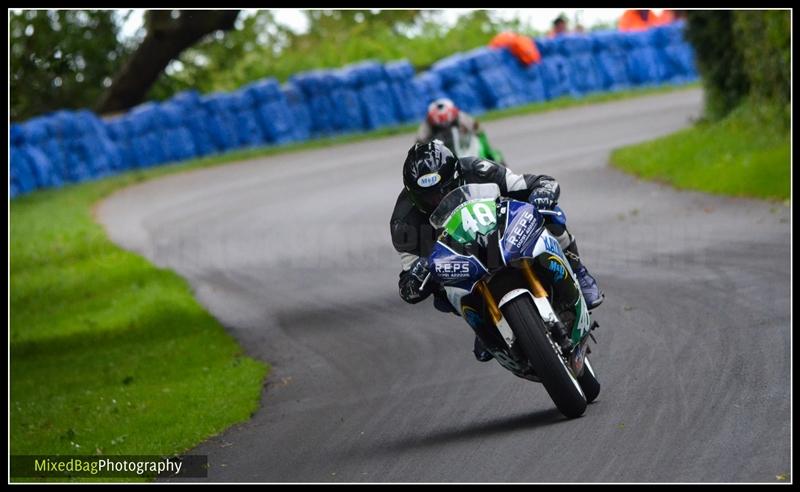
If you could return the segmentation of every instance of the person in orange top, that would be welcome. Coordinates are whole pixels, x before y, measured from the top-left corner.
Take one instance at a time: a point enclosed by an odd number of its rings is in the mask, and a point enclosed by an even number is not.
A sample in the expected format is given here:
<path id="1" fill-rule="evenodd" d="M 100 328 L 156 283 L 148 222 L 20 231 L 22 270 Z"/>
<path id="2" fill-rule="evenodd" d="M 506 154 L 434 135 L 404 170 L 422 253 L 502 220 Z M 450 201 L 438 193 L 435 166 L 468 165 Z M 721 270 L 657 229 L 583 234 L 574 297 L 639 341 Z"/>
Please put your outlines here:
<path id="1" fill-rule="evenodd" d="M 621 31 L 639 31 L 648 29 L 656 24 L 657 17 L 652 10 L 626 10 L 619 20 L 618 23 L 618 29 Z"/>
<path id="2" fill-rule="evenodd" d="M 495 36 L 490 42 L 489 46 L 496 48 L 507 47 L 520 61 L 526 65 L 540 62 L 541 56 L 538 50 L 530 37 L 517 34 L 509 31 L 505 31 Z"/>

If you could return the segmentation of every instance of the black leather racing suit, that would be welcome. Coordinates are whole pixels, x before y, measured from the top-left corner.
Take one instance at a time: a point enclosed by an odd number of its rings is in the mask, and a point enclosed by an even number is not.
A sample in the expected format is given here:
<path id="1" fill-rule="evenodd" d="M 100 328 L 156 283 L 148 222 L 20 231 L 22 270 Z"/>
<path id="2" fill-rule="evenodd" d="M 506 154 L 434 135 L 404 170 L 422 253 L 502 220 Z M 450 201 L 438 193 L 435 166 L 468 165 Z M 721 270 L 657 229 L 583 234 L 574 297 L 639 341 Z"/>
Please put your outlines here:
<path id="1" fill-rule="evenodd" d="M 394 247 L 400 255 L 402 267 L 400 275 L 402 284 L 404 275 L 408 275 L 412 266 L 419 257 L 428 257 L 436 240 L 436 232 L 429 222 L 429 216 L 418 210 L 409 198 L 407 190 L 403 189 L 398 198 L 390 222 L 391 236 Z M 546 189 L 556 202 L 561 191 L 555 178 L 546 175 L 516 174 L 507 168 L 491 161 L 474 157 L 460 158 L 460 170 L 464 184 L 481 183 L 494 183 L 498 185 L 502 196 L 526 202 L 534 190 Z M 574 239 L 563 225 L 552 223 L 546 219 L 546 227 L 558 239 L 561 246 L 565 250 L 574 245 Z M 411 300 L 404 297 L 407 302 L 415 303 L 425 298 Z"/>

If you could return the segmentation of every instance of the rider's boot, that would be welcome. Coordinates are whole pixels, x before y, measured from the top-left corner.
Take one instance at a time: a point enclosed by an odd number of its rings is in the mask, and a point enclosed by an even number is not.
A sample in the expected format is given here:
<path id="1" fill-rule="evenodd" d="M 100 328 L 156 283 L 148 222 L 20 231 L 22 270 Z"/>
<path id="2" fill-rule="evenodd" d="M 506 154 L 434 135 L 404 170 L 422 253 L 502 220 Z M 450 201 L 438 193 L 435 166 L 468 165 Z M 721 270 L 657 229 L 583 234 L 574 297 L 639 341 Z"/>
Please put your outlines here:
<path id="1" fill-rule="evenodd" d="M 591 276 L 585 266 L 581 261 L 578 251 L 576 242 L 573 238 L 568 247 L 564 249 L 565 255 L 570 263 L 572 269 L 576 276 L 587 304 L 589 310 L 597 307 L 604 301 L 604 294 L 597 284 L 596 280 Z"/>

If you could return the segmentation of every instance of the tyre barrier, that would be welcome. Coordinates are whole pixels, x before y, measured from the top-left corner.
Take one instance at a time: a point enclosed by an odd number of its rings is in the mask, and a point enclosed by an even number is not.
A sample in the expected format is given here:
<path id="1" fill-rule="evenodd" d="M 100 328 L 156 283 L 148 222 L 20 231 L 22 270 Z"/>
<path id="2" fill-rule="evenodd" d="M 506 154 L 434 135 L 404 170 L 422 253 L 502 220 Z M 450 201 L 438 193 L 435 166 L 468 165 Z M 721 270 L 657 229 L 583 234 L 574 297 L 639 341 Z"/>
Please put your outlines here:
<path id="1" fill-rule="evenodd" d="M 371 130 L 421 120 L 430 101 L 440 97 L 449 97 L 463 110 L 478 115 L 488 110 L 512 107 L 567 96 L 582 97 L 588 94 L 667 84 L 685 84 L 698 79 L 693 50 L 683 37 L 684 23 L 679 22 L 638 32 L 607 31 L 534 39 L 542 58 L 540 63 L 524 66 L 508 49 L 483 47 L 445 57 L 418 75 L 407 59 L 384 64 L 368 60 L 336 69 L 308 71 L 291 76 L 282 86 L 274 77 L 256 81 L 232 92 L 201 95 L 196 90 L 184 91 L 163 102 L 146 102 L 123 114 L 103 119 L 87 110 L 70 111 L 60 110 L 10 125 L 9 193 L 12 198 L 36 190 L 96 179 L 132 169 L 145 168 L 248 147 L 279 145 L 321 137 Z"/>

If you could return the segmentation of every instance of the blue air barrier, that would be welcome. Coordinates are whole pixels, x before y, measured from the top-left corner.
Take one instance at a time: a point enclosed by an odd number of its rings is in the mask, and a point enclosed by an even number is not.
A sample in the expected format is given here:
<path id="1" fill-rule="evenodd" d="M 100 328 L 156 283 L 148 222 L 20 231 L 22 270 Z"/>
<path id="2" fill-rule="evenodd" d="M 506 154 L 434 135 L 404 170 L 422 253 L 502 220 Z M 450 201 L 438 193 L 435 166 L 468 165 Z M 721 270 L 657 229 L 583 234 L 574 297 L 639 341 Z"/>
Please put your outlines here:
<path id="1" fill-rule="evenodd" d="M 592 48 L 599 72 L 601 76 L 602 89 L 608 91 L 618 91 L 630 87 L 630 82 L 627 71 L 627 54 L 620 33 L 613 31 L 604 31 L 596 34 L 592 36 Z"/>
<path id="2" fill-rule="evenodd" d="M 271 78 L 248 85 L 245 90 L 249 92 L 256 108 L 256 116 L 266 143 L 278 145 L 293 140 L 293 128 L 295 122 L 285 94 L 281 92 L 281 88 L 276 79 Z"/>
<path id="3" fill-rule="evenodd" d="M 540 63 L 524 66 L 506 49 L 481 48 L 440 59 L 428 71 L 417 74 L 406 59 L 384 65 L 370 60 L 334 70 L 316 70 L 294 75 L 281 87 L 275 79 L 260 80 L 233 92 L 202 96 L 196 91 L 185 91 L 162 103 L 145 103 L 120 116 L 102 121 L 88 111 L 58 111 L 11 126 L 10 195 L 96 178 L 132 168 L 147 167 L 247 146 L 275 144 L 386 126 L 423 118 L 429 103 L 439 97 L 450 97 L 463 110 L 479 115 L 487 109 L 507 107 L 564 96 L 579 96 L 596 91 L 614 91 L 630 87 L 691 82 L 698 77 L 691 46 L 683 39 L 683 24 L 676 23 L 638 33 L 600 32 L 534 40 L 543 58 Z"/>
<path id="4" fill-rule="evenodd" d="M 482 104 L 486 109 L 505 108 L 515 106 L 524 102 L 523 95 L 525 91 L 521 84 L 513 84 L 511 79 L 515 76 L 505 65 L 500 51 L 492 48 L 479 48 L 465 54 L 463 59 L 468 68 L 468 76 L 475 79 L 478 83 L 477 85 Z"/>
<path id="5" fill-rule="evenodd" d="M 146 103 L 137 107 L 132 111 L 130 120 L 132 127 L 132 141 L 136 158 L 137 167 L 144 168 L 167 162 L 161 142 L 161 125 L 157 112 L 157 103 Z"/>
<path id="6" fill-rule="evenodd" d="M 305 141 L 311 137 L 312 120 L 310 109 L 301 90 L 296 84 L 290 82 L 282 85 L 281 90 L 286 99 L 288 107 L 293 117 L 294 125 L 292 129 L 292 140 L 297 141 Z"/>
<path id="7" fill-rule="evenodd" d="M 433 64 L 431 70 L 440 76 L 443 90 L 447 95 L 460 108 L 470 113 L 477 114 L 483 113 L 486 109 L 480 97 L 478 87 L 479 83 L 472 75 L 469 66 L 469 61 L 465 59 L 464 55 L 459 53 L 440 60 Z"/>
<path id="8" fill-rule="evenodd" d="M 223 150 L 216 145 L 209 126 L 209 116 L 198 92 L 193 90 L 181 92 L 168 101 L 179 108 L 183 115 L 185 126 L 191 136 L 195 151 L 197 156 L 204 156 L 218 152 Z"/>
<path id="9" fill-rule="evenodd" d="M 25 193 L 41 188 L 61 186 L 62 182 L 57 171 L 48 157 L 41 149 L 39 144 L 45 130 L 43 117 L 37 121 L 31 120 L 26 126 L 14 125 L 10 127 L 11 153 L 10 174 L 13 195 Z"/>
<path id="10" fill-rule="evenodd" d="M 9 182 L 11 198 L 33 191 L 40 187 L 35 175 L 31 168 L 30 157 L 25 145 L 22 125 L 16 124 L 11 124 L 9 129 L 10 143 Z"/>
<path id="11" fill-rule="evenodd" d="M 219 152 L 224 152 L 237 147 L 238 141 L 235 116 L 229 106 L 230 100 L 220 93 L 215 93 L 201 98 L 201 103 L 208 118 L 207 123 L 208 132 L 212 142 Z"/>
<path id="12" fill-rule="evenodd" d="M 60 129 L 60 120 L 74 118 L 74 113 L 66 111 L 59 111 L 45 115 L 42 120 L 46 131 L 41 133 L 36 142 L 31 141 L 27 142 L 37 147 L 45 154 L 50 162 L 52 171 L 50 176 L 47 180 L 54 186 L 59 186 L 64 183 L 68 182 L 67 155 L 67 150 L 66 146 L 69 140 L 69 136 L 63 135 Z"/>
<path id="13" fill-rule="evenodd" d="M 568 62 L 570 66 L 569 74 L 571 85 L 578 95 L 583 95 L 598 91 L 602 88 L 602 80 L 596 64 L 596 60 L 592 55 L 592 42 L 590 37 L 582 34 L 570 34 L 557 37 L 555 43 L 557 49 L 560 53 Z"/>
<path id="14" fill-rule="evenodd" d="M 232 110 L 235 123 L 235 132 L 237 135 L 238 147 L 255 147 L 264 144 L 266 141 L 257 118 L 257 101 L 245 90 L 240 90 L 228 94 L 229 102 L 229 106 Z"/>
<path id="15" fill-rule="evenodd" d="M 558 47 L 553 40 L 544 38 L 533 40 L 542 55 L 542 59 L 540 64 L 542 77 L 547 100 L 565 96 L 579 96 L 580 94 L 572 84 L 571 66 L 568 62 L 559 52 Z"/>
<path id="16" fill-rule="evenodd" d="M 162 145 L 165 149 L 166 158 L 170 161 L 177 161 L 190 159 L 199 155 L 195 146 L 192 134 L 188 127 L 186 120 L 186 114 L 180 104 L 169 101 L 161 105 L 160 110 L 163 128 L 162 135 Z"/>
<path id="17" fill-rule="evenodd" d="M 326 70 L 316 70 L 309 75 L 301 86 L 309 99 L 312 111 L 312 118 L 315 122 L 319 122 L 317 129 L 319 136 L 328 136 L 339 132 L 337 126 L 340 122 L 335 110 L 336 106 L 331 93 L 332 85 Z"/>
<path id="18" fill-rule="evenodd" d="M 427 112 L 428 105 L 434 100 L 440 98 L 447 97 L 447 95 L 443 88 L 443 84 L 440 76 L 433 72 L 430 71 L 419 74 L 411 81 L 420 95 L 424 108 L 422 116 L 423 118 Z"/>
<path id="19" fill-rule="evenodd" d="M 621 33 L 622 39 L 627 51 L 627 69 L 629 78 L 633 85 L 640 86 L 653 86 L 658 84 L 664 77 L 664 70 L 661 65 L 656 50 L 649 44 L 650 40 L 650 34 L 647 30 L 638 32 L 629 32 Z"/>
<path id="20" fill-rule="evenodd" d="M 400 60 L 384 65 L 389 82 L 389 86 L 395 106 L 398 110 L 398 117 L 401 122 L 409 122 L 418 120 L 424 116 L 427 108 L 422 94 L 414 83 L 415 70 L 409 61 L 405 60 Z"/>
<path id="21" fill-rule="evenodd" d="M 12 155 L 15 147 L 20 155 L 17 162 L 21 168 L 19 172 L 22 180 L 21 186 L 26 192 L 41 188 L 59 186 L 65 181 L 61 175 L 60 163 L 51 159 L 46 149 L 54 147 L 55 142 L 52 138 L 52 117 L 45 116 L 31 119 L 23 125 L 16 125 L 15 135 L 12 139 Z"/>
<path id="22" fill-rule="evenodd" d="M 122 169 L 136 168 L 136 159 L 131 139 L 131 135 L 130 124 L 127 118 L 123 117 L 118 117 L 105 122 L 109 136 L 116 146 L 119 152 L 122 165 Z"/>
<path id="23" fill-rule="evenodd" d="M 345 67 L 353 72 L 356 82 L 356 88 L 358 92 L 360 105 L 365 124 L 365 129 L 370 130 L 396 124 L 399 120 L 389 87 L 385 70 L 379 63 L 372 61 L 367 61 Z"/>
<path id="24" fill-rule="evenodd" d="M 653 47 L 662 66 L 662 72 L 660 82 L 673 84 L 684 83 L 694 80 L 697 76 L 693 58 L 693 52 L 683 38 L 683 25 L 676 23 L 651 29 L 648 33 L 650 37 L 649 44 Z"/>
<path id="25" fill-rule="evenodd" d="M 366 125 L 359 98 L 357 89 L 358 85 L 358 76 L 350 70 L 344 69 L 328 72 L 325 77 L 328 84 L 333 103 L 333 113 L 334 127 L 337 131 L 345 133 L 360 131 L 367 127 Z"/>
<path id="26" fill-rule="evenodd" d="M 311 130 L 312 137 L 326 136 L 332 133 L 334 129 L 333 117 L 333 103 L 330 98 L 329 94 L 325 93 L 325 84 L 322 70 L 317 70 L 292 76 L 289 80 L 295 84 L 302 92 L 309 108 L 312 123 Z"/>
<path id="27" fill-rule="evenodd" d="M 541 73 L 541 66 L 537 63 L 526 65 L 522 62 L 507 48 L 503 48 L 498 50 L 501 60 L 508 73 L 509 79 L 519 99 L 517 105 L 542 101 L 546 99 Z"/>

